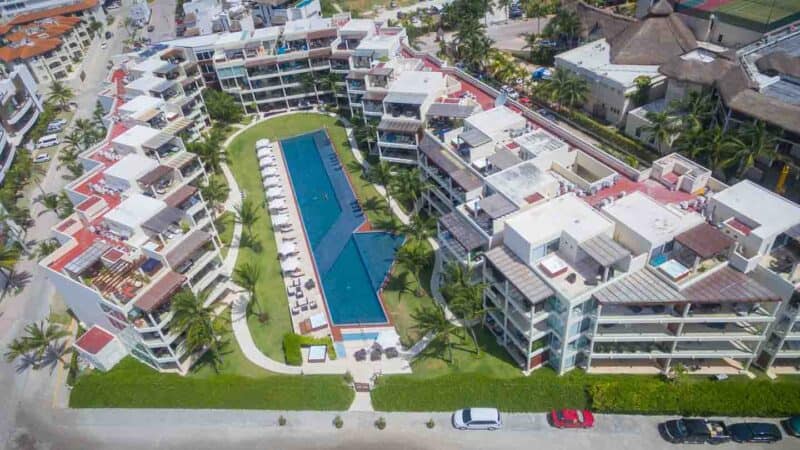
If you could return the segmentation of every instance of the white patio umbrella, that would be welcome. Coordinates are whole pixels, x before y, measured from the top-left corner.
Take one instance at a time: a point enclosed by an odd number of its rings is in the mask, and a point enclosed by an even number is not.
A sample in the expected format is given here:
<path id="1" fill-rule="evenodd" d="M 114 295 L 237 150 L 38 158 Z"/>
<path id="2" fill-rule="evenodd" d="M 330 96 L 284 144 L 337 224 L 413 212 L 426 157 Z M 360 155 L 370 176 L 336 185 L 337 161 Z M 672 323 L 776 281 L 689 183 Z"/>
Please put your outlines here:
<path id="1" fill-rule="evenodd" d="M 266 194 L 269 199 L 275 198 L 282 197 L 284 196 L 284 192 L 282 188 L 280 187 L 273 187 L 268 189 Z"/>
<path id="2" fill-rule="evenodd" d="M 277 198 L 277 199 L 270 200 L 268 203 L 270 209 L 275 210 L 283 209 L 286 208 L 286 204 L 285 199 L 281 198 Z"/>
<path id="3" fill-rule="evenodd" d="M 375 343 L 380 344 L 381 348 L 400 347 L 400 338 L 397 332 L 393 329 L 390 330 L 386 330 L 380 331 L 378 335 L 375 340 Z"/>
<path id="4" fill-rule="evenodd" d="M 256 141 L 256 149 L 259 149 L 267 147 L 271 147 L 272 144 L 270 140 L 266 138 L 263 138 Z"/>
<path id="5" fill-rule="evenodd" d="M 281 267 L 284 272 L 291 272 L 297 270 L 299 266 L 299 261 L 295 258 L 288 258 L 288 259 L 281 261 Z"/>
<path id="6" fill-rule="evenodd" d="M 261 170 L 262 177 L 266 178 L 268 177 L 277 176 L 278 174 L 277 170 L 274 166 L 270 166 L 265 168 Z"/>
<path id="7" fill-rule="evenodd" d="M 262 169 L 267 167 L 274 166 L 275 166 L 276 162 L 277 161 L 273 158 L 268 157 L 264 158 L 259 159 L 259 165 Z"/>
<path id="8" fill-rule="evenodd" d="M 269 176 L 264 178 L 263 186 L 267 189 L 278 186 L 282 186 L 282 180 L 278 177 L 273 176 Z"/>
<path id="9" fill-rule="evenodd" d="M 286 242 L 282 242 L 279 247 L 278 250 L 279 254 L 284 255 L 289 255 L 295 253 L 297 250 L 296 242 L 288 241 Z"/>
<path id="10" fill-rule="evenodd" d="M 289 216 L 286 214 L 279 214 L 281 215 L 277 215 L 272 218 L 272 222 L 274 226 L 281 226 L 289 224 Z"/>
<path id="11" fill-rule="evenodd" d="M 272 155 L 270 148 L 263 148 L 258 150 L 257 151 L 257 156 L 259 157 L 263 157 Z"/>

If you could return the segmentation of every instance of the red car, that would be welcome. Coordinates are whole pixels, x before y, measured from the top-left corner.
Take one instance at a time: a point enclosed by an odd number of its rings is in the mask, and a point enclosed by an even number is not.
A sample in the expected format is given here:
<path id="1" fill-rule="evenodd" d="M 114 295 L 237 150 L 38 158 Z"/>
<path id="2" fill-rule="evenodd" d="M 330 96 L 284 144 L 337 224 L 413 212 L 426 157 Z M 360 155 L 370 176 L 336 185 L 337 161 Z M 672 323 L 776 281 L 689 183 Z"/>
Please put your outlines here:
<path id="1" fill-rule="evenodd" d="M 552 410 L 550 416 L 553 426 L 557 428 L 591 428 L 594 424 L 594 418 L 591 412 L 588 410 L 562 409 L 564 410 Z"/>

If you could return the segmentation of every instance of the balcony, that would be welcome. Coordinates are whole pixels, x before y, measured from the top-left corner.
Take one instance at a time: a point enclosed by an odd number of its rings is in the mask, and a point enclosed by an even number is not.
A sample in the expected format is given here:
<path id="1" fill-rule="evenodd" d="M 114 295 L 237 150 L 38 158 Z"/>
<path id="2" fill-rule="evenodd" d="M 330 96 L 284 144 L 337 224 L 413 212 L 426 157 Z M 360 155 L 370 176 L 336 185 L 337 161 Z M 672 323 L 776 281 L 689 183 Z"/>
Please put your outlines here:
<path id="1" fill-rule="evenodd" d="M 379 143 L 393 146 L 396 145 L 409 146 L 416 149 L 417 144 L 415 135 L 397 133 L 391 132 L 378 132 L 378 139 Z"/>
<path id="2" fill-rule="evenodd" d="M 4 105 L 4 116 L 10 110 L 12 111 L 10 115 L 7 120 L 8 125 L 13 125 L 20 121 L 26 114 L 30 109 L 33 104 L 33 98 L 29 96 L 26 96 L 25 100 L 20 104 L 15 105 L 14 97 L 10 100 Z"/>
<path id="3" fill-rule="evenodd" d="M 401 118 L 399 117 L 410 119 L 421 120 L 420 106 L 416 105 L 396 103 L 390 103 L 386 102 L 385 105 L 385 109 L 387 114 L 395 118 Z"/>
<path id="4" fill-rule="evenodd" d="M 363 81 L 353 80 L 347 80 L 347 86 L 350 91 L 364 91 L 366 90 L 366 86 L 364 82 Z"/>

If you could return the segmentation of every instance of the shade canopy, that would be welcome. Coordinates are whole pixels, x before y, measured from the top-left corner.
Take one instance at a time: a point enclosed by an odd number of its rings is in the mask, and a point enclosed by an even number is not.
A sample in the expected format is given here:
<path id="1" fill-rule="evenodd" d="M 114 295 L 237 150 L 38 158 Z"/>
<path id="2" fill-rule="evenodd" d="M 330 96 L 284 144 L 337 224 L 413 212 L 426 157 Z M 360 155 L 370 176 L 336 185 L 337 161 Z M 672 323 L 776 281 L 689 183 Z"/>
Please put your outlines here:
<path id="1" fill-rule="evenodd" d="M 263 186 L 267 189 L 272 188 L 270 187 L 280 186 L 281 182 L 280 178 L 272 176 L 268 176 L 264 180 Z"/>
<path id="2" fill-rule="evenodd" d="M 260 157 L 268 156 L 272 154 L 271 148 L 262 148 L 257 151 L 257 156 Z"/>
<path id="3" fill-rule="evenodd" d="M 263 177 L 277 176 L 278 175 L 277 170 L 274 166 L 264 168 L 261 172 Z"/>
<path id="4" fill-rule="evenodd" d="M 262 169 L 267 167 L 274 166 L 276 161 L 273 157 L 262 157 L 264 158 L 260 158 L 259 163 L 260 168 L 262 168 Z"/>
<path id="5" fill-rule="evenodd" d="M 268 198 L 273 198 L 282 197 L 284 196 L 284 192 L 282 188 L 280 187 L 272 187 L 268 189 L 266 194 Z"/>
<path id="6" fill-rule="evenodd" d="M 281 261 L 281 267 L 284 272 L 291 272 L 297 270 L 299 266 L 299 261 L 295 258 L 290 258 L 285 260 Z"/>
<path id="7" fill-rule="evenodd" d="M 273 217 L 272 220 L 273 224 L 277 226 L 289 224 L 289 216 L 286 214 L 281 214 Z"/>
<path id="8" fill-rule="evenodd" d="M 278 250 L 281 255 L 288 255 L 296 252 L 297 251 L 297 247 L 296 243 L 291 241 L 287 241 L 280 244 Z"/>
<path id="9" fill-rule="evenodd" d="M 380 332 L 375 340 L 375 342 L 383 348 L 400 347 L 400 337 L 394 329 L 384 330 Z"/>
<path id="10" fill-rule="evenodd" d="M 286 208 L 286 204 L 285 199 L 281 198 L 277 198 L 268 202 L 269 208 L 272 209 L 281 209 Z"/>
<path id="11" fill-rule="evenodd" d="M 263 138 L 256 141 L 256 149 L 259 149 L 269 147 L 272 145 L 270 140 L 266 138 Z"/>

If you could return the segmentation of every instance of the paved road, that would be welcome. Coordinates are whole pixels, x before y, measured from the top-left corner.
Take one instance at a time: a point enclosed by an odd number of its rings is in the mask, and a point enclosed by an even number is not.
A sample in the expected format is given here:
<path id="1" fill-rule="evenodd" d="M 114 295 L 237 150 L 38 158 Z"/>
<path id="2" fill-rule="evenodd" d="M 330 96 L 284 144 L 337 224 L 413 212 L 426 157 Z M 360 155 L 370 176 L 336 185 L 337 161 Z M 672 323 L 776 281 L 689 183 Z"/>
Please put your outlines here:
<path id="1" fill-rule="evenodd" d="M 146 32 L 146 35 L 151 39 L 153 43 L 174 39 L 176 35 L 175 12 L 177 0 L 155 0 L 150 4 L 151 12 L 150 25 L 154 26 L 153 32 Z"/>
<path id="2" fill-rule="evenodd" d="M 0 363 L 0 448 L 5 448 L 5 444 L 17 427 L 18 413 L 31 410 L 46 410 L 51 407 L 57 396 L 64 393 L 53 389 L 53 376 L 46 370 L 36 372 L 30 371 L 17 374 L 15 368 L 3 359 Z M 20 334 L 25 324 L 45 318 L 49 313 L 51 304 L 58 301 L 54 295 L 54 290 L 38 267 L 36 261 L 22 261 L 17 269 L 32 274 L 32 279 L 20 294 L 0 299 L 0 353 L 4 353 L 8 343 Z M 103 82 L 106 72 L 105 65 L 111 55 L 121 52 L 121 41 L 125 39 L 125 31 L 116 29 L 116 24 L 111 29 L 115 34 L 106 49 L 101 49 L 99 39 L 92 43 L 84 67 L 86 78 L 82 83 L 77 76 L 70 83 L 76 96 L 73 100 L 79 105 L 75 118 L 91 117 L 98 93 L 103 89 Z M 59 219 L 51 212 L 45 212 L 39 203 L 33 203 L 31 209 L 35 224 L 28 230 L 27 239 L 32 242 L 51 237 L 50 229 Z M 58 170 L 57 157 L 55 154 L 46 176 L 42 182 L 42 188 L 47 192 L 59 192 L 68 181 L 64 177 L 66 170 Z M 27 195 L 35 198 L 40 195 L 39 187 L 32 187 Z M 124 6 L 116 12 L 123 16 L 127 13 L 128 7 Z"/>
<path id="3" fill-rule="evenodd" d="M 284 412 L 288 424 L 282 428 L 277 425 L 279 413 L 254 411 L 118 410 L 90 410 L 72 411 L 60 410 L 46 416 L 33 412 L 24 412 L 20 418 L 32 431 L 41 448 L 78 449 L 98 448 L 131 449 L 251 449 L 255 448 L 288 449 L 399 449 L 423 450 L 476 449 L 541 448 L 571 450 L 642 450 L 675 450 L 683 447 L 666 443 L 658 436 L 656 425 L 664 417 L 598 415 L 596 428 L 592 430 L 555 430 L 547 425 L 544 414 L 516 414 L 504 416 L 504 429 L 492 432 L 452 430 L 449 414 L 389 414 L 354 412 L 340 413 L 345 426 L 339 431 L 330 424 L 337 413 L 319 412 Z M 787 437 L 781 443 L 770 445 L 770 450 L 795 449 L 800 441 Z M 388 426 L 381 432 L 372 425 L 380 416 L 384 416 Z M 760 447 L 735 444 L 727 444 L 718 448 L 744 449 Z M 436 422 L 434 429 L 427 429 L 425 422 L 432 418 Z"/>

